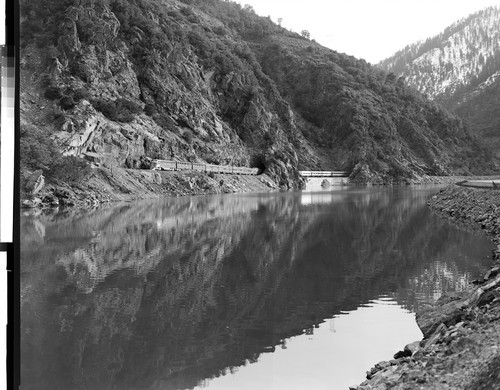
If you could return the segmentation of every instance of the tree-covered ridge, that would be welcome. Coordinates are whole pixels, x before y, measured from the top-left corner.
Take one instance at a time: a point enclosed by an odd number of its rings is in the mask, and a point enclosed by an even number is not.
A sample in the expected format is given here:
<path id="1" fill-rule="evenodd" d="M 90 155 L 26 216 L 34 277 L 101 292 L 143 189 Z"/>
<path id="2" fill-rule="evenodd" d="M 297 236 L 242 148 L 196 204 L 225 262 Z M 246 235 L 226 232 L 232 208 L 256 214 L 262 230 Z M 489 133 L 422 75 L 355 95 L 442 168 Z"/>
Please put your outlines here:
<path id="1" fill-rule="evenodd" d="M 406 86 L 404 80 L 375 68 L 361 60 L 324 48 L 302 35 L 291 32 L 256 14 L 251 8 L 227 1 L 77 0 L 64 2 L 48 1 L 41 3 L 21 1 L 23 50 L 27 53 L 23 70 L 27 74 L 44 73 L 43 81 L 25 85 L 31 91 L 40 91 L 48 105 L 59 116 L 56 121 L 38 123 L 40 131 L 65 154 L 101 160 L 106 164 L 137 168 L 146 167 L 149 158 L 162 158 L 225 164 L 260 165 L 285 188 L 299 184 L 297 169 L 346 169 L 354 171 L 351 179 L 362 182 L 396 182 L 420 180 L 423 176 L 488 171 L 492 166 L 489 154 L 457 119 Z M 46 164 L 30 154 L 23 162 L 25 169 L 42 169 Z M 29 145 L 31 133 L 27 132 L 21 142 Z M 27 114 L 24 118 L 27 129 L 33 122 Z M 33 58 L 41 58 L 42 65 L 36 65 Z M 39 29 L 42 22 L 49 28 Z"/>
<path id="2" fill-rule="evenodd" d="M 500 96 L 500 72 L 498 72 L 495 77 L 492 77 L 491 82 L 478 90 L 473 91 L 466 96 L 456 107 L 455 112 L 467 122 L 473 130 L 483 138 L 498 155 L 500 154 Z"/>
<path id="3" fill-rule="evenodd" d="M 398 51 L 392 56 L 378 63 L 382 68 L 386 68 L 395 73 L 401 73 L 407 65 L 407 64 L 429 51 L 436 49 L 443 49 L 446 45 L 446 41 L 456 34 L 461 32 L 479 18 L 486 16 L 494 16 L 498 9 L 497 7 L 489 7 L 484 10 L 472 14 L 454 23 L 446 28 L 440 33 L 433 37 L 428 38 L 424 41 L 408 45 L 403 49 Z M 495 42 L 494 36 L 488 36 L 485 25 L 477 25 L 478 29 L 470 31 L 476 39 L 480 37 L 488 42 L 488 45 L 492 46 Z"/>
<path id="4" fill-rule="evenodd" d="M 498 81 L 500 68 L 500 7 L 491 7 L 472 15 L 450 26 L 440 34 L 422 43 L 415 44 L 406 48 L 380 64 L 381 67 L 405 78 L 409 84 L 442 104 L 459 115 L 472 130 L 483 139 L 498 155 L 500 151 L 500 141 L 498 137 L 500 114 L 500 102 L 497 97 Z"/>
<path id="5" fill-rule="evenodd" d="M 500 22 L 500 7 L 490 7 L 471 15 L 449 26 L 441 33 L 424 41 L 409 45 L 395 54 L 391 57 L 380 62 L 378 66 L 385 70 L 405 77 L 410 84 L 431 97 L 446 103 L 451 97 L 457 99 L 462 94 L 486 81 L 491 75 L 500 69 L 500 30 L 498 26 Z"/>
<path id="6" fill-rule="evenodd" d="M 360 176 L 374 167 L 376 172 L 392 177 L 411 177 L 416 171 L 420 174 L 445 174 L 462 166 L 460 162 L 454 155 L 466 155 L 470 158 L 474 153 L 487 153 L 484 148 L 480 147 L 461 121 L 407 86 L 402 79 L 378 70 L 362 61 L 357 61 L 353 58 L 310 46 L 299 51 L 287 45 L 285 39 L 280 39 L 281 51 L 273 43 L 265 50 L 261 50 L 263 68 L 276 82 L 282 94 L 289 97 L 296 109 L 313 127 L 307 136 L 316 136 L 313 140 L 329 147 L 339 156 L 357 155 L 362 157 L 357 164 L 348 167 L 358 171 Z M 470 159 L 469 165 L 464 171 L 476 168 Z M 311 49 L 315 55 L 306 56 Z"/>

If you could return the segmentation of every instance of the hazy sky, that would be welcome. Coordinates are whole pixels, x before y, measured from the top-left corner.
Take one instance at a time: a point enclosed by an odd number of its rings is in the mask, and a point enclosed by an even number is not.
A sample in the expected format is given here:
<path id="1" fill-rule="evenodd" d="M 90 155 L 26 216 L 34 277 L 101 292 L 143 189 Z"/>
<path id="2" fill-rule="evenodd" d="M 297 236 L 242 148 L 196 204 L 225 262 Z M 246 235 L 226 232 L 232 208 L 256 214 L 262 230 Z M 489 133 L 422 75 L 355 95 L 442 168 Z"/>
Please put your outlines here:
<path id="1" fill-rule="evenodd" d="M 306 1 L 292 0 L 237 0 L 238 3 L 251 5 L 260 16 L 269 16 L 275 22 L 282 17 L 282 26 L 297 32 L 308 30 L 312 38 L 321 44 L 337 51 L 349 54 L 375 64 L 411 43 L 436 35 L 453 22 L 488 6 L 495 5 L 500 6 L 500 0 L 310 0 Z"/>

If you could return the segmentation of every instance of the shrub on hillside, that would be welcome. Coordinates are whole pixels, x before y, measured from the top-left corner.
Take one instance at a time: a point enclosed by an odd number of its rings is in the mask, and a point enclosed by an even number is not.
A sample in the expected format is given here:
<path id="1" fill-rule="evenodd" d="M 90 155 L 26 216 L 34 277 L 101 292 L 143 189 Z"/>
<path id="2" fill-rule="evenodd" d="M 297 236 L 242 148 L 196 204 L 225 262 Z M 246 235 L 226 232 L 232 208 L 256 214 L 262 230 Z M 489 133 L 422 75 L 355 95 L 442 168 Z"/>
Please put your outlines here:
<path id="1" fill-rule="evenodd" d="M 122 98 L 120 98 L 114 101 L 108 101 L 101 99 L 93 100 L 92 104 L 94 108 L 101 112 L 108 118 L 115 121 L 124 122 L 128 123 L 133 121 L 136 114 L 141 111 L 141 107 L 137 104 L 132 101 Z"/>
<path id="2" fill-rule="evenodd" d="M 36 170 L 41 169 L 48 181 L 62 180 L 68 183 L 78 183 L 87 178 L 90 172 L 90 168 L 88 164 L 85 160 L 72 156 L 62 156 L 57 147 L 53 141 L 46 132 L 32 125 L 23 125 L 21 128 L 20 144 L 21 168 L 31 170 Z"/>
<path id="3" fill-rule="evenodd" d="M 54 160 L 58 157 L 59 153 L 56 146 L 51 138 L 42 130 L 32 125 L 21 125 L 20 148 L 20 158 L 21 167 L 33 170 L 41 169 L 45 171 L 49 169 Z"/>
<path id="4" fill-rule="evenodd" d="M 94 107 L 97 110 L 110 119 L 115 120 L 117 115 L 116 109 L 116 105 L 111 101 L 106 101 L 102 99 L 97 99 L 99 100 L 92 100 L 91 103 Z"/>
<path id="5" fill-rule="evenodd" d="M 189 18 L 190 17 L 196 17 L 196 16 L 192 8 L 188 6 L 180 8 L 180 11 L 183 15 Z"/>
<path id="6" fill-rule="evenodd" d="M 75 106 L 76 103 L 72 97 L 67 95 L 63 95 L 59 102 L 59 103 L 62 109 L 66 110 L 71 109 Z"/>
<path id="7" fill-rule="evenodd" d="M 181 134 L 180 133 L 179 129 L 175 121 L 170 117 L 166 114 L 162 113 L 156 113 L 158 114 L 154 114 L 152 118 L 155 122 L 157 124 L 164 130 L 171 132 L 177 135 Z"/>
<path id="8" fill-rule="evenodd" d="M 58 34 L 58 29 L 60 25 L 60 21 L 64 19 L 64 14 L 68 7 L 72 6 L 73 0 L 56 0 L 36 2 L 27 0 L 19 0 L 19 10 L 23 21 L 20 25 L 20 43 L 23 48 L 28 44 L 34 43 L 41 48 L 47 48 L 48 46 L 57 44 Z"/>
<path id="9" fill-rule="evenodd" d="M 161 143 L 151 139 L 147 137 L 145 137 L 143 142 L 145 154 L 145 157 L 148 157 L 152 159 L 164 159 L 164 151 Z"/>
<path id="10" fill-rule="evenodd" d="M 67 183 L 74 184 L 79 183 L 87 179 L 90 174 L 91 168 L 86 160 L 73 156 L 60 156 L 55 159 L 45 174 L 48 180 L 59 180 Z"/>
<path id="11" fill-rule="evenodd" d="M 68 95 L 72 97 L 75 102 L 79 102 L 81 100 L 86 99 L 84 100 L 89 100 L 90 95 L 87 89 L 83 87 L 81 87 L 74 90 L 69 88 L 66 92 Z"/>
<path id="12" fill-rule="evenodd" d="M 148 104 L 150 103 L 146 104 L 144 110 L 145 114 L 151 117 L 153 117 L 156 113 L 157 115 L 157 109 L 155 105 L 153 104 Z"/>
<path id="13" fill-rule="evenodd" d="M 79 78 L 83 81 L 86 82 L 90 81 L 92 77 L 91 72 L 91 71 L 86 65 L 83 61 L 83 57 L 81 55 L 76 57 L 74 61 L 70 64 L 69 69 L 70 73 L 74 76 Z"/>
<path id="14" fill-rule="evenodd" d="M 44 95 L 47 99 L 51 100 L 55 100 L 61 98 L 62 94 L 61 89 L 56 86 L 50 86 L 46 88 Z"/>
<path id="15" fill-rule="evenodd" d="M 216 156 L 210 155 L 206 154 L 202 154 L 202 158 L 206 161 L 207 164 L 211 164 L 220 165 L 220 161 L 219 160 Z"/>
<path id="16" fill-rule="evenodd" d="M 187 142 L 187 143 L 192 144 L 193 140 L 193 135 L 191 131 L 187 130 L 182 134 L 183 139 Z"/>

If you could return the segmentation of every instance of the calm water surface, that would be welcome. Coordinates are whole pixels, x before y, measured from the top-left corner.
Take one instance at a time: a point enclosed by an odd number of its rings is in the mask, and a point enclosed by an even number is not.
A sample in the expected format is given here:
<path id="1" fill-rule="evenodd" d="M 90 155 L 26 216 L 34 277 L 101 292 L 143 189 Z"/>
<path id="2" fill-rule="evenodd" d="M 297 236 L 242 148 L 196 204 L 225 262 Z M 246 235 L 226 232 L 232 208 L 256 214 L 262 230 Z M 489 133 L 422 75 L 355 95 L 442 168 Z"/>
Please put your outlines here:
<path id="1" fill-rule="evenodd" d="M 413 316 L 419 305 L 436 300 L 443 292 L 460 290 L 487 269 L 492 245 L 487 239 L 456 228 L 428 212 L 425 202 L 437 188 L 371 188 L 337 187 L 330 191 L 229 195 L 174 198 L 125 204 L 91 212 L 22 217 L 21 294 L 21 367 L 22 389 L 78 390 L 119 389 L 345 389 L 364 380 L 364 372 L 380 360 L 386 360 L 407 343 L 422 338 Z"/>

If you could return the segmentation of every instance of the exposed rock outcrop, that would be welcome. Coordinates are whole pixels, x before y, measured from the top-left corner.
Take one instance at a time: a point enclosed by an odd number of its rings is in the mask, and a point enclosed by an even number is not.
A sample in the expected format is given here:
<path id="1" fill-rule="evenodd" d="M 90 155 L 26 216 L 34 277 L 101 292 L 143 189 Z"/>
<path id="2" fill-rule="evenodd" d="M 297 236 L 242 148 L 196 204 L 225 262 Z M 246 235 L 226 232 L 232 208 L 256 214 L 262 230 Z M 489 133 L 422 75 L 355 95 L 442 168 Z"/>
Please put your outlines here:
<path id="1" fill-rule="evenodd" d="M 45 179 L 42 173 L 42 170 L 38 170 L 34 172 L 27 178 L 25 186 L 26 186 L 26 190 L 30 195 L 34 195 L 41 191 L 45 184 Z"/>

